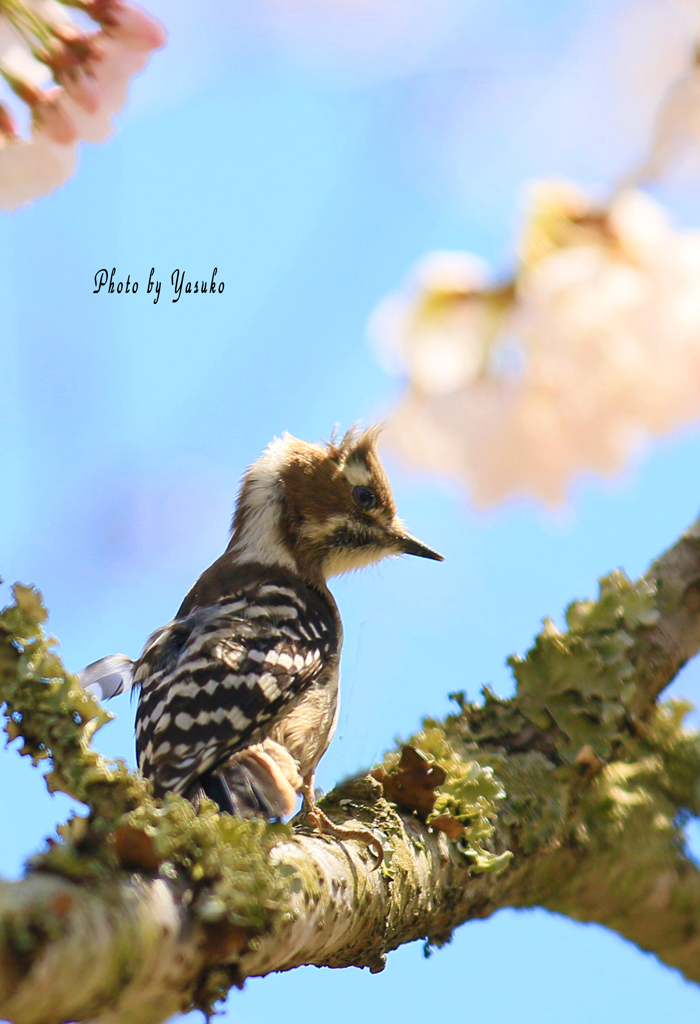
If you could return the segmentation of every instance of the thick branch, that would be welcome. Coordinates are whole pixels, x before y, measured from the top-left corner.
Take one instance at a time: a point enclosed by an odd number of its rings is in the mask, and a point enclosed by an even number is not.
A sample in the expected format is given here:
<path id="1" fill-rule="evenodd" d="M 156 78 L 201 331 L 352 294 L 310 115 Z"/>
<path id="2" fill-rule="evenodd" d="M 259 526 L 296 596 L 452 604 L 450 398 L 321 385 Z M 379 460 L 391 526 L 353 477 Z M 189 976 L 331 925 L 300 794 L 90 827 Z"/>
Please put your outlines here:
<path id="1" fill-rule="evenodd" d="M 104 1024 L 111 1019 L 143 1024 L 162 1021 L 179 1010 L 203 963 L 203 935 L 188 923 L 185 907 L 165 880 L 148 880 L 133 876 L 95 889 L 54 876 L 38 874 L 16 884 L 0 883 L 0 1014 L 5 1019 L 29 1024 L 88 1019 L 97 1015 Z"/>
<path id="2" fill-rule="evenodd" d="M 595 859 L 587 868 L 578 861 L 575 853 L 569 852 L 560 857 L 560 883 L 556 892 L 544 905 L 576 920 L 601 924 L 630 940 L 642 949 L 652 953 L 663 963 L 680 971 L 686 979 L 700 983 L 700 873 L 696 865 L 681 855 L 645 859 L 646 836 L 639 836 L 640 845 L 634 858 L 621 858 L 618 850 L 611 850 Z"/>
<path id="3" fill-rule="evenodd" d="M 517 696 L 505 702 L 487 692 L 484 704 L 462 703 L 460 714 L 430 723 L 410 743 L 443 768 L 446 779 L 427 825 L 409 810 L 420 805 L 393 754 L 384 761 L 383 787 L 374 779 L 354 780 L 330 794 L 324 810 L 340 823 L 349 819 L 375 832 L 385 847 L 385 864 L 377 871 L 365 847 L 220 815 L 207 803 L 197 811 L 176 797 L 159 808 L 140 779 L 89 751 L 88 740 L 99 711 L 76 687 L 40 635 L 41 606 L 27 590 L 0 619 L 0 696 L 8 706 L 10 736 L 24 738 L 24 753 L 53 760 L 52 784 L 85 801 L 91 813 L 64 826 L 60 841 L 34 860 L 27 880 L 0 888 L 0 1016 L 25 1024 L 82 1020 L 154 1022 L 194 1005 L 206 1008 L 246 977 L 306 964 L 381 968 L 386 952 L 421 936 L 440 944 L 461 923 L 505 907 L 543 906 L 580 920 L 599 921 L 700 983 L 700 873 L 684 855 L 680 821 L 700 811 L 700 742 L 682 725 L 683 709 L 655 705 L 655 698 L 700 646 L 700 527 L 698 523 L 634 585 L 618 572 L 602 581 L 600 599 L 570 606 L 566 633 L 548 624 L 525 659 L 513 659 Z M 408 808 L 400 813 L 387 794 Z"/>
<path id="4" fill-rule="evenodd" d="M 430 829 L 408 815 L 399 816 L 380 800 L 375 806 L 393 850 L 391 877 L 371 869 L 371 859 L 361 845 L 301 835 L 279 844 L 272 853 L 275 863 L 293 868 L 301 884 L 267 932 L 236 959 L 239 976 L 260 975 L 301 965 L 362 966 L 381 971 L 385 954 L 405 942 L 425 937 L 440 945 L 465 920 L 484 917 L 504 906 L 544 906 L 578 919 L 606 924 L 679 969 L 689 978 L 700 982 L 700 874 L 668 841 L 640 843 L 639 820 L 621 845 L 608 851 L 596 845 L 587 851 L 568 845 L 527 855 L 506 875 L 472 875 L 465 857 L 443 833 Z M 39 875 L 0 889 L 0 1015 L 19 1024 L 50 1024 L 97 1015 L 101 1022 L 133 1021 L 144 1024 L 163 1019 L 192 1002 L 205 957 L 211 966 L 225 948 L 184 912 L 179 887 L 162 879 L 132 879 L 91 889 L 50 875 Z M 343 799 L 359 798 L 369 783 L 365 780 L 342 789 Z"/>
<path id="5" fill-rule="evenodd" d="M 116 1020 L 161 1020 L 190 1003 L 200 975 L 205 948 L 213 949 L 205 929 L 186 921 L 178 888 L 161 879 L 132 881 L 89 889 L 50 875 L 32 877 L 0 888 L 0 1015 L 19 1024 L 47 1024 L 69 1020 L 86 1020 L 108 1005 Z M 292 866 L 303 883 L 257 947 L 246 952 L 238 963 L 243 976 L 263 974 L 307 963 L 366 966 L 380 971 L 386 951 L 428 933 L 442 934 L 477 909 L 474 903 L 479 886 L 470 887 L 468 865 L 442 832 L 431 832 L 410 819 L 403 834 L 395 833 L 394 880 L 372 869 L 365 848 L 354 842 L 344 844 L 304 835 L 275 848 L 275 861 Z M 148 1009 L 150 993 L 155 1003 L 168 991 L 168 1003 L 158 1005 L 154 1018 Z M 446 906 L 444 898 L 447 891 L 453 893 L 457 903 Z"/>

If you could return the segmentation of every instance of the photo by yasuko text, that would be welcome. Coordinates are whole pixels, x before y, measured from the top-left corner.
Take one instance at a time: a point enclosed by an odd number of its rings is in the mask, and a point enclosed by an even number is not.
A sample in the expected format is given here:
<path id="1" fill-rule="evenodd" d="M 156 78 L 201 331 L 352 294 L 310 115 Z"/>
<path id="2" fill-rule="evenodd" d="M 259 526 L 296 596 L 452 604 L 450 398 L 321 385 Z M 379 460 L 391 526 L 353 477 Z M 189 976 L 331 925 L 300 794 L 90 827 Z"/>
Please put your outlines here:
<path id="1" fill-rule="evenodd" d="M 197 294 L 204 295 L 223 294 L 226 285 L 223 280 L 216 281 L 219 268 L 215 267 L 209 278 L 188 279 L 184 270 L 175 269 L 169 277 L 173 292 L 172 303 L 178 302 L 183 295 Z M 112 267 L 111 272 L 104 267 L 95 273 L 93 294 L 100 294 L 104 289 L 104 294 L 135 295 L 139 292 L 139 282 L 135 277 L 132 281 L 131 274 L 127 274 L 126 280 L 116 277 L 116 268 Z M 161 292 L 161 280 L 155 278 L 155 268 L 151 268 L 149 275 L 145 294 L 151 296 L 154 304 L 158 303 Z"/>

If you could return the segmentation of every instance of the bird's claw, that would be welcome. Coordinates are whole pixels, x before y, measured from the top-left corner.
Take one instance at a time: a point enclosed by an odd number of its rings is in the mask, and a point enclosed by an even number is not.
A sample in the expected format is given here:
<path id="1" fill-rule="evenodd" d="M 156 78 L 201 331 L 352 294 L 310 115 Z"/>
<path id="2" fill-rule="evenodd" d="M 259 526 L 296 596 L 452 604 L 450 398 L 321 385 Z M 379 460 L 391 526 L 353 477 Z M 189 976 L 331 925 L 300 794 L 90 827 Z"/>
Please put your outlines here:
<path id="1" fill-rule="evenodd" d="M 384 851 L 381 843 L 374 834 L 367 829 L 353 829 L 346 826 L 337 825 L 315 804 L 305 807 L 305 816 L 316 828 L 320 835 L 326 834 L 334 838 L 345 840 L 351 839 L 359 842 L 366 846 L 374 855 L 376 862 L 371 870 L 377 870 L 384 861 Z"/>

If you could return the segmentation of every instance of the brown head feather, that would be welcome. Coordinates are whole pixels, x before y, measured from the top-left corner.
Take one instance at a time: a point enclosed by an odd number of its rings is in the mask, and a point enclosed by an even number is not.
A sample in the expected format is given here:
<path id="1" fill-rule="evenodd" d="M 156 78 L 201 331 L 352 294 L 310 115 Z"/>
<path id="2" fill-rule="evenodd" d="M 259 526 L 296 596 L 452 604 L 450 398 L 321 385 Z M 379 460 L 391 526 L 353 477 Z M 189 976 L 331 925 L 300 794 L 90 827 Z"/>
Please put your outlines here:
<path id="1" fill-rule="evenodd" d="M 244 561 L 272 561 L 296 569 L 310 581 L 322 583 L 330 576 L 376 562 L 387 555 L 400 553 L 407 533 L 397 515 L 391 488 L 377 450 L 378 426 L 361 431 L 354 426 L 339 441 L 334 438 L 325 444 L 314 444 L 297 439 L 288 434 L 272 443 L 264 454 L 249 469 L 243 481 L 234 521 L 230 548 Z M 363 508 L 359 502 L 367 490 L 372 492 L 371 507 Z"/>

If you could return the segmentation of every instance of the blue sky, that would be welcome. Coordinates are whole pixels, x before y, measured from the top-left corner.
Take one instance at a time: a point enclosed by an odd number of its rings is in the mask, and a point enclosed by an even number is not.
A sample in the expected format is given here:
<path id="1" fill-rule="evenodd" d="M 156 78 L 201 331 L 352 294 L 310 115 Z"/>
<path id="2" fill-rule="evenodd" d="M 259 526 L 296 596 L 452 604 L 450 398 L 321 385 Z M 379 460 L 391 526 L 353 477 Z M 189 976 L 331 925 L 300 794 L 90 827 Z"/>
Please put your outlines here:
<path id="1" fill-rule="evenodd" d="M 364 338 L 369 312 L 421 255 L 434 248 L 463 248 L 508 266 L 523 185 L 535 175 L 567 174 L 600 194 L 639 156 L 655 103 L 683 53 L 682 31 L 661 2 L 556 3 L 473 2 L 280 3 L 160 2 L 149 5 L 170 26 L 171 43 L 137 82 L 116 136 L 101 147 L 83 147 L 79 174 L 60 192 L 0 221 L 0 421 L 4 491 L 0 505 L 0 572 L 6 581 L 35 582 L 44 593 L 65 662 L 74 670 L 112 650 L 136 655 L 147 634 L 172 616 L 193 580 L 223 549 L 239 476 L 270 439 L 285 429 L 312 440 L 328 436 L 335 423 L 369 422 L 385 413 L 401 383 L 386 376 Z M 478 515 L 456 484 L 409 473 L 387 460 L 400 512 L 414 533 L 446 555 L 443 565 L 407 558 L 334 582 L 346 629 L 340 730 L 320 769 L 323 788 L 375 760 L 394 739 L 415 730 L 423 713 L 444 714 L 455 688 L 476 696 L 483 682 L 509 693 L 508 653 L 526 651 L 545 614 L 559 620 L 568 601 L 596 593 L 596 577 L 619 565 L 635 576 L 698 515 L 699 429 L 651 445 L 618 481 L 581 480 L 567 509 L 554 515 L 522 502 Z M 393 953 L 383 974 L 306 969 L 252 983 L 229 998 L 229 1020 L 260 1024 L 283 1010 L 288 1021 L 420 1019 L 439 1010 L 468 1019 L 618 1023 L 697 1018 L 700 992 L 615 936 L 539 912 L 505 914 L 462 928 L 448 948 L 425 960 L 419 944 Z M 38 777 L 12 750 L 0 752 L 4 820 L 13 824 L 0 845 L 0 871 L 11 876 L 67 811 L 67 800 L 48 798 Z M 113 703 L 117 719 L 98 736 L 101 750 L 133 760 L 133 710 L 125 698 Z M 693 182 L 678 180 L 655 192 L 685 227 L 699 224 L 700 204 Z M 225 291 L 172 302 L 171 271 L 208 279 L 216 266 Z M 136 296 L 93 294 L 93 277 L 103 266 L 140 283 Z M 700 669 L 694 663 L 682 673 L 675 690 L 700 699 Z M 145 292 L 150 267 L 164 284 L 157 306 Z"/>

